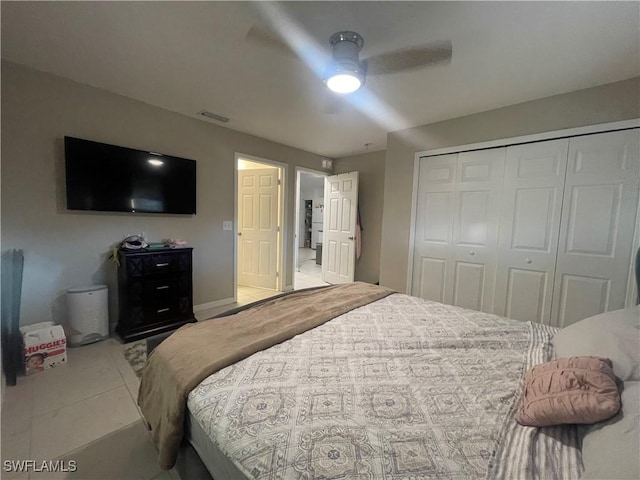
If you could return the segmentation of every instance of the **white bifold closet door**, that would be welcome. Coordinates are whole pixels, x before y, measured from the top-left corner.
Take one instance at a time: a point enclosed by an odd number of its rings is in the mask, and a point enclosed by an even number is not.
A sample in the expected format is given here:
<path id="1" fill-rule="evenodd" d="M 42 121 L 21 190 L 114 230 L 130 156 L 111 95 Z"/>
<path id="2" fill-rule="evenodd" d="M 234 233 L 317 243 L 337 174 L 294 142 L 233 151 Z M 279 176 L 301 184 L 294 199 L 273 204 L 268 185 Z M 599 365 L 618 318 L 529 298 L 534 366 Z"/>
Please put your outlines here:
<path id="1" fill-rule="evenodd" d="M 569 139 L 556 140 L 511 146 L 507 150 L 502 207 L 500 223 L 498 269 L 496 281 L 495 313 L 514 319 L 549 324 L 551 315 L 554 279 Z"/>
<path id="2" fill-rule="evenodd" d="M 640 187 L 640 129 L 587 135 L 442 156 L 420 158 L 411 295 L 522 320 L 564 327 L 590 316 L 624 307 L 627 294 Z"/>
<path id="3" fill-rule="evenodd" d="M 607 311 L 624 308 L 631 261 L 633 236 L 638 205 L 639 177 L 640 173 L 639 130 L 635 129 L 570 138 L 569 150 L 555 279 L 551 324 L 558 327 L 564 327 L 590 316 Z"/>
<path id="4" fill-rule="evenodd" d="M 413 268 L 412 295 L 445 303 L 492 313 L 497 259 L 498 216 L 506 148 L 491 149 L 425 158 L 420 159 Z"/>

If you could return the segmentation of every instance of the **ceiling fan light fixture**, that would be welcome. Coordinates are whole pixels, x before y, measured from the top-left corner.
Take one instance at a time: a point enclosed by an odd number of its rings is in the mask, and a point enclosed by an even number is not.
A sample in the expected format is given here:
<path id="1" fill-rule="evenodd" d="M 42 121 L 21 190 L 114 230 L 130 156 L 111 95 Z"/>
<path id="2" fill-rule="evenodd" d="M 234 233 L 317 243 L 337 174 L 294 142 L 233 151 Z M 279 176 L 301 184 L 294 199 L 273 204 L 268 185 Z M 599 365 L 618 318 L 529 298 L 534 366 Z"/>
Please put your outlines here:
<path id="1" fill-rule="evenodd" d="M 351 93 L 359 89 L 363 83 L 363 79 L 356 75 L 356 73 L 344 71 L 335 74 L 326 79 L 325 82 L 328 88 L 334 92 L 342 94 L 346 94 Z"/>
<path id="2" fill-rule="evenodd" d="M 345 94 L 354 92 L 360 88 L 365 82 L 365 74 L 363 66 L 359 60 L 359 52 L 363 45 L 363 40 L 361 36 L 354 32 L 345 31 L 336 33 L 330 37 L 330 42 L 332 53 L 332 60 L 325 71 L 324 80 L 329 89 L 337 93 Z"/>
<path id="3" fill-rule="evenodd" d="M 348 74 L 339 74 L 335 75 L 327 80 L 327 85 L 333 92 L 344 94 L 351 93 L 357 90 L 361 87 L 361 81 L 356 77 L 352 75 Z"/>

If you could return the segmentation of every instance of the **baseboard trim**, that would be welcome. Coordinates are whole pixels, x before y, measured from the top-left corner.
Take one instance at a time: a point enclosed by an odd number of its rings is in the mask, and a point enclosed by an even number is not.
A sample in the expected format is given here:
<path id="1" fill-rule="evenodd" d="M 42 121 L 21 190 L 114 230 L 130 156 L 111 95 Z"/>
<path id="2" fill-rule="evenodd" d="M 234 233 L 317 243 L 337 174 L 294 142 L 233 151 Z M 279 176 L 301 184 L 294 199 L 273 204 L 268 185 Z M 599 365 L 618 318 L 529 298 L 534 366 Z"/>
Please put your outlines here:
<path id="1" fill-rule="evenodd" d="M 235 303 L 237 301 L 232 297 L 197 305 L 194 305 L 193 310 L 195 312 L 197 312 L 210 309 Z"/>

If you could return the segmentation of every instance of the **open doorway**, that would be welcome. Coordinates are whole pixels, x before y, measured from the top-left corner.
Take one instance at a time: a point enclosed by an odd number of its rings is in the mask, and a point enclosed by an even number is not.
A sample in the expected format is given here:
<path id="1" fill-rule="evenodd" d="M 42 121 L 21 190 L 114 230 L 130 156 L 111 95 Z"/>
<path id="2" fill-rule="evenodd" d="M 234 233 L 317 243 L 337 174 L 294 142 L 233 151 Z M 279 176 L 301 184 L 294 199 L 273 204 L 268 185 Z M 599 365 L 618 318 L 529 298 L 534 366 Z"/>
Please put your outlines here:
<path id="1" fill-rule="evenodd" d="M 236 299 L 239 304 L 245 304 L 275 295 L 283 290 L 284 240 L 283 242 L 285 199 L 284 191 L 286 167 L 278 163 L 246 155 L 236 154 L 236 189 L 237 193 L 236 218 Z"/>
<path id="2" fill-rule="evenodd" d="M 322 249 L 324 229 L 324 181 L 326 174 L 302 168 L 296 168 L 296 201 L 295 252 L 294 289 L 300 289 L 329 284 L 322 280 Z"/>

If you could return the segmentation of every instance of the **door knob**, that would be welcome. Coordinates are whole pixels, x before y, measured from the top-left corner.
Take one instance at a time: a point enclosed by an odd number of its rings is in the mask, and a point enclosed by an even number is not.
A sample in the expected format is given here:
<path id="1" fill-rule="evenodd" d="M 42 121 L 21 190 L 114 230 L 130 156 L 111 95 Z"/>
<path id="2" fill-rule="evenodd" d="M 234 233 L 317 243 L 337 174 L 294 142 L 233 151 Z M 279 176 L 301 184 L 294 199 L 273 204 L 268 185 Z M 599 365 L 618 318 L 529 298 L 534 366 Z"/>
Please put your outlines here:
<path id="1" fill-rule="evenodd" d="M 354 240 L 355 237 L 348 237 L 349 240 Z"/>
<path id="2" fill-rule="evenodd" d="M 242 235 L 242 232 L 238 232 L 237 235 L 240 236 Z"/>
<path id="3" fill-rule="evenodd" d="M 532 262 L 533 261 L 529 258 L 527 258 L 526 261 L 527 264 L 531 264 Z"/>
<path id="4" fill-rule="evenodd" d="M 473 256 L 475 255 L 475 251 L 471 250 L 470 252 L 469 250 L 469 255 Z"/>

